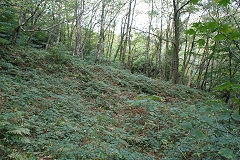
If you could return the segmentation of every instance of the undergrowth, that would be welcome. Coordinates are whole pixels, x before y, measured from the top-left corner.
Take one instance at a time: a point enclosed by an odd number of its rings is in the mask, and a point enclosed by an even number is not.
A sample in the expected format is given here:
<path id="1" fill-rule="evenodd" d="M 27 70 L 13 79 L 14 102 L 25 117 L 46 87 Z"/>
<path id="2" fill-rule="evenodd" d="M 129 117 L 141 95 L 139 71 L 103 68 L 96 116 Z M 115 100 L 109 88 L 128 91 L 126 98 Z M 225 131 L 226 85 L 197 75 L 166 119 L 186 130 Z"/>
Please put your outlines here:
<path id="1" fill-rule="evenodd" d="M 144 159 L 240 159 L 239 126 L 239 115 L 209 94 L 180 85 L 176 85 L 148 78 L 142 75 L 132 74 L 126 70 L 122 70 L 100 64 L 91 64 L 66 54 L 54 47 L 48 52 L 27 47 L 23 48 L 1 48 L 0 75 L 0 153 L 3 159 L 117 159 L 125 159 L 129 160 Z"/>

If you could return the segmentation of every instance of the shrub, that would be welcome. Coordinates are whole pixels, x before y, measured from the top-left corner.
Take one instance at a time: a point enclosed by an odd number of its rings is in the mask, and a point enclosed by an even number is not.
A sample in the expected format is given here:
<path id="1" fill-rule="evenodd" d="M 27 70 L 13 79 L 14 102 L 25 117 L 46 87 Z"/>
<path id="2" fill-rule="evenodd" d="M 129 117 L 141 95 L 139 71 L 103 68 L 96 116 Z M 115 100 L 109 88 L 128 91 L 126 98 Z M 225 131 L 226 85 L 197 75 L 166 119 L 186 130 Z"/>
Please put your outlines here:
<path id="1" fill-rule="evenodd" d="M 59 64 L 70 64 L 72 60 L 72 56 L 69 55 L 65 53 L 66 49 L 64 50 L 61 49 L 64 47 L 55 46 L 53 48 L 52 46 L 49 50 L 49 54 L 46 55 L 46 59 L 50 61 L 51 62 Z"/>

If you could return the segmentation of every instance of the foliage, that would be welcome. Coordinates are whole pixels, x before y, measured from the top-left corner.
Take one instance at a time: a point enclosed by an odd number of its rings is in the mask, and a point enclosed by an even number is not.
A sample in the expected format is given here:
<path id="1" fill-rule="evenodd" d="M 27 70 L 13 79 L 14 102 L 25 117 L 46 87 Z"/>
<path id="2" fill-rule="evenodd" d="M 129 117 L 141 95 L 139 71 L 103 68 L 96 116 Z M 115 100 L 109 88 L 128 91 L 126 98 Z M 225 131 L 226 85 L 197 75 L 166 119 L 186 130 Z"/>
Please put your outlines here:
<path id="1" fill-rule="evenodd" d="M 22 48 L 7 48 L 1 56 L 0 86 L 1 140 L 0 145 L 2 149 L 0 151 L 4 157 L 12 159 L 37 159 L 41 158 L 50 159 L 155 159 L 159 158 L 166 159 L 239 159 L 239 140 L 237 136 L 239 116 L 235 111 L 228 108 L 223 104 L 214 99 L 212 95 L 180 85 L 154 80 L 138 74 L 132 74 L 126 70 L 122 70 L 100 64 L 87 63 L 71 56 L 71 65 L 59 62 L 54 59 L 50 61 L 49 54 L 53 54 L 57 49 L 50 49 L 49 53 L 45 51 L 26 47 Z"/>
<path id="2" fill-rule="evenodd" d="M 65 49 L 64 45 L 59 45 L 57 46 L 53 46 L 49 49 L 49 53 L 46 56 L 47 60 L 49 60 L 51 62 L 58 64 L 67 64 L 71 63 L 71 56 L 65 53 L 68 52 L 66 48 Z"/>
<path id="3" fill-rule="evenodd" d="M 4 122 L 4 121 L 0 123 L 0 129 L 1 133 L 0 135 L 1 139 L 1 143 L 5 144 L 3 143 L 11 144 L 23 142 L 24 143 L 30 143 L 29 139 L 25 137 L 28 135 L 30 135 L 30 130 L 26 128 L 24 128 L 20 126 L 16 126 L 8 122 Z M 14 121 L 14 119 L 9 119 L 9 121 L 12 120 Z"/>

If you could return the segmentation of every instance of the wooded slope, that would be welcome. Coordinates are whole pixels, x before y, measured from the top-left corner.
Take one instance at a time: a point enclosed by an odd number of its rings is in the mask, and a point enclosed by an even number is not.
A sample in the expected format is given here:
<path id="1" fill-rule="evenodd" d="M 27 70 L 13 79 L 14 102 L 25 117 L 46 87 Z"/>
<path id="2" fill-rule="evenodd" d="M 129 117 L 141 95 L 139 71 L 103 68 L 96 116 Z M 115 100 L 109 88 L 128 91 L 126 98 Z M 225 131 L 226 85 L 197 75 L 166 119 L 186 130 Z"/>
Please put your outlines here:
<path id="1" fill-rule="evenodd" d="M 205 158 L 214 159 L 240 159 L 239 146 L 239 140 L 237 136 L 237 122 L 240 118 L 237 113 L 233 112 L 209 94 L 183 86 L 148 78 L 142 75 L 132 74 L 127 70 L 117 69 L 113 65 L 97 64 L 80 60 L 69 55 L 53 49 L 48 52 L 29 48 L 9 48 L 1 49 L 0 74 L 0 154 L 4 159 L 35 159 L 39 158 L 48 159 L 164 159 L 201 159 Z"/>

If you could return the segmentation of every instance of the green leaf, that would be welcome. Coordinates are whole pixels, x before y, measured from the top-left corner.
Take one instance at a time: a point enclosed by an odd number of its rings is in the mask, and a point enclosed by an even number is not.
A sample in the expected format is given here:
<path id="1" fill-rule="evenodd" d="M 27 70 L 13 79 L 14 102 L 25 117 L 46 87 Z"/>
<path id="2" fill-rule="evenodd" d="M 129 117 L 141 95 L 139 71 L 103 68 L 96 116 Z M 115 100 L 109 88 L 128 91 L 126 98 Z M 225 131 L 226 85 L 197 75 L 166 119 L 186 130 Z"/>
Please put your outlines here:
<path id="1" fill-rule="evenodd" d="M 231 159 L 235 158 L 234 157 L 233 151 L 227 148 L 223 148 L 221 149 L 220 149 L 218 153 L 226 158 Z"/>
<path id="2" fill-rule="evenodd" d="M 192 26 L 195 28 L 200 28 L 198 27 L 203 25 L 202 24 L 201 22 L 195 22 L 197 23 L 193 23 Z"/>
<path id="3" fill-rule="evenodd" d="M 203 39 L 199 39 L 197 42 L 199 46 L 203 46 L 205 44 L 205 40 Z"/>
<path id="4" fill-rule="evenodd" d="M 182 123 L 181 125 L 184 130 L 188 130 L 192 129 L 192 124 L 189 122 L 185 122 L 187 123 Z"/>
<path id="5" fill-rule="evenodd" d="M 240 34 L 237 29 L 232 29 L 234 30 L 229 29 L 231 30 L 229 34 L 228 38 L 232 40 L 238 40 L 240 38 Z"/>
<path id="6" fill-rule="evenodd" d="M 215 86 L 215 90 L 223 91 L 224 90 L 230 91 L 232 89 L 232 85 L 231 82 L 227 81 L 228 82 L 225 82 L 222 84 L 216 87 Z"/>
<path id="7" fill-rule="evenodd" d="M 26 128 L 16 128 L 16 129 L 8 131 L 7 133 L 19 135 L 25 135 L 23 134 L 27 135 L 30 135 L 30 130 Z"/>
<path id="8" fill-rule="evenodd" d="M 192 135 L 198 139 L 204 138 L 205 136 L 205 134 L 201 131 L 197 129 L 195 129 L 192 133 Z"/>
<path id="9" fill-rule="evenodd" d="M 0 37 L 0 44 L 7 45 L 11 43 L 9 40 L 4 39 Z"/>
<path id="10" fill-rule="evenodd" d="M 218 24 L 219 23 L 213 22 L 209 22 L 205 24 L 207 25 L 206 26 L 212 31 L 210 32 L 215 32 L 217 30 Z"/>
<path id="11" fill-rule="evenodd" d="M 232 116 L 233 119 L 237 121 L 240 121 L 240 116 L 236 111 Z"/>
<path id="12" fill-rule="evenodd" d="M 231 118 L 230 115 L 231 114 L 223 114 L 218 116 L 218 120 L 229 120 Z"/>
<path id="13" fill-rule="evenodd" d="M 223 40 L 225 38 L 224 35 L 220 34 L 219 34 L 215 36 L 214 39 L 215 41 L 219 40 Z"/>
<path id="14" fill-rule="evenodd" d="M 235 91 L 240 90 L 240 85 L 238 84 L 232 84 L 232 89 L 237 90 Z"/>
<path id="15" fill-rule="evenodd" d="M 195 29 L 201 32 L 205 32 L 209 29 L 207 24 L 206 23 L 196 22 L 198 23 L 194 23 L 191 25 L 195 28 L 197 28 Z"/>
<path id="16" fill-rule="evenodd" d="M 218 4 L 226 7 L 229 3 L 230 5 L 230 0 L 215 0 L 216 3 L 220 3 Z"/>
<path id="17" fill-rule="evenodd" d="M 201 117 L 201 118 L 203 121 L 209 123 L 207 124 L 212 124 L 212 120 L 208 117 L 204 115 L 202 116 Z"/>
<path id="18" fill-rule="evenodd" d="M 185 33 L 185 34 L 192 35 L 196 34 L 196 31 L 192 29 L 188 29 L 190 30 L 186 30 Z"/>
<path id="19" fill-rule="evenodd" d="M 29 139 L 26 137 L 20 137 L 20 141 L 24 143 L 30 143 L 30 139 Z"/>
<path id="20" fill-rule="evenodd" d="M 134 99 L 139 100 L 145 99 L 144 98 L 144 96 L 138 96 Z"/>
<path id="21" fill-rule="evenodd" d="M 220 28 L 219 26 L 219 30 L 222 32 L 227 33 L 229 29 L 229 28 L 228 24 L 223 24 Z"/>
<path id="22" fill-rule="evenodd" d="M 197 4 L 199 0 L 191 0 L 192 5 L 193 4 Z"/>

